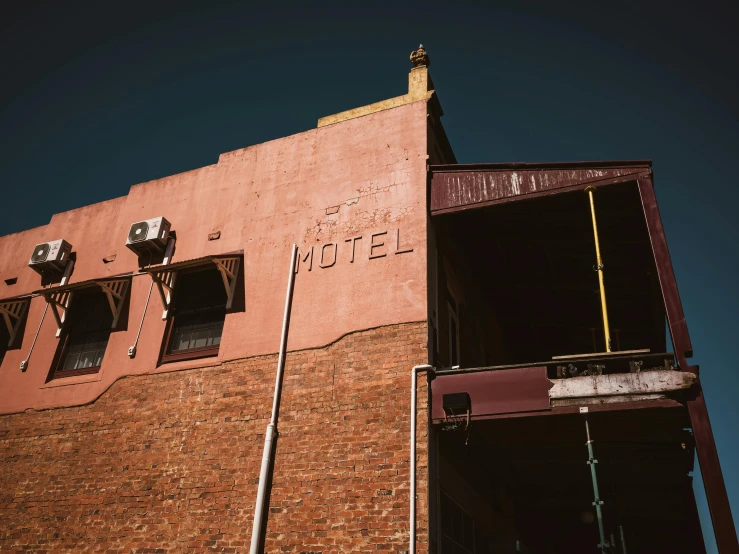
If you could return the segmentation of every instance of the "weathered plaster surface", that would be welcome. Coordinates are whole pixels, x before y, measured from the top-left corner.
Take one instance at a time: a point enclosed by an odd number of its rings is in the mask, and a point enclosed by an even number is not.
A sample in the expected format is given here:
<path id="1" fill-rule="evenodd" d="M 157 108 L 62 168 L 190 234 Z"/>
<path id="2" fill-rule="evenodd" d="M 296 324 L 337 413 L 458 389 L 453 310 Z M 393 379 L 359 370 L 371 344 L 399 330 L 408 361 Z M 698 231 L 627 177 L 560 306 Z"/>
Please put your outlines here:
<path id="1" fill-rule="evenodd" d="M 291 244 L 296 241 L 302 252 L 313 247 L 317 255 L 309 272 L 303 265 L 296 280 L 289 346 L 293 350 L 325 345 L 348 332 L 385 325 L 426 319 L 426 216 L 427 102 L 420 101 L 221 155 L 217 164 L 133 186 L 127 196 L 55 215 L 48 225 L 0 238 L 0 299 L 30 293 L 41 288 L 39 276 L 26 265 L 35 244 L 61 238 L 72 244 L 77 260 L 71 283 L 139 270 L 136 256 L 124 246 L 130 223 L 162 215 L 170 220 L 178 238 L 173 262 L 240 250 L 244 250 L 245 312 L 227 315 L 219 361 L 272 353 L 278 348 Z M 18 367 L 27 354 L 44 310 L 44 300 L 37 296 L 31 302 L 20 349 L 8 350 L 0 368 L 0 412 L 78 404 L 93 400 L 120 376 L 198 366 L 199 361 L 156 366 L 165 326 L 159 296 L 153 293 L 135 359 L 128 359 L 127 348 L 133 344 L 150 285 L 148 275 L 133 277 L 126 329 L 112 333 L 100 374 L 45 384 L 57 344 L 54 320 L 47 313 L 26 373 Z M 335 252 L 335 262 L 319 264 L 322 249 L 326 257 Z M 3 280 L 17 277 L 17 283 L 9 287 Z"/>

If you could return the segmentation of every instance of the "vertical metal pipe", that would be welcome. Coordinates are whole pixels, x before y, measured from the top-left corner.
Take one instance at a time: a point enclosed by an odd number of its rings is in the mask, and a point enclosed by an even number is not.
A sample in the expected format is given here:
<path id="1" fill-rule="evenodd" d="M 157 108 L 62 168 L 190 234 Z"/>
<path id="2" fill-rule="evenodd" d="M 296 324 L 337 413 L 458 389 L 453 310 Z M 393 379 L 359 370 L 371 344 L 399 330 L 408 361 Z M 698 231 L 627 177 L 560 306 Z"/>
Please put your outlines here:
<path id="1" fill-rule="evenodd" d="M 26 371 L 31 355 L 33 351 L 39 334 L 42 326 L 49 306 L 47 301 L 43 313 L 33 340 L 28 354 L 25 359 L 21 362 L 20 367 L 21 371 Z M 30 306 L 29 309 L 30 312 Z"/>
<path id="2" fill-rule="evenodd" d="M 294 285 L 297 245 L 293 243 L 292 248 L 290 267 L 284 311 L 277 370 L 270 423 L 267 426 L 257 495 L 250 547 L 250 554 L 258 554 L 260 546 L 267 484 L 271 467 L 273 444 L 278 417 L 285 362 L 290 315 Z"/>
<path id="3" fill-rule="evenodd" d="M 606 552 L 610 545 L 606 542 L 604 527 L 602 509 L 603 502 L 600 498 L 595 465 L 597 461 L 594 457 L 594 452 L 592 444 L 587 416 L 585 416 L 585 426 L 586 430 L 588 455 L 589 457 L 587 462 L 590 467 L 594 497 L 593 505 L 595 506 L 600 536 L 600 543 L 598 547 L 602 552 Z"/>
<path id="4" fill-rule="evenodd" d="M 413 366 L 411 374 L 411 395 L 410 414 L 411 422 L 410 429 L 410 506 L 409 529 L 409 554 L 415 554 L 416 542 L 416 436 L 417 416 L 416 412 L 417 398 L 417 377 L 418 371 L 425 370 L 432 370 L 432 366 L 426 364 L 424 365 Z"/>
<path id="5" fill-rule="evenodd" d="M 597 262 L 596 269 L 598 274 L 603 322 L 604 326 L 604 331 L 607 353 L 612 351 L 608 316 L 607 309 L 605 288 L 604 283 L 603 264 L 600 250 L 596 216 L 594 202 L 594 197 L 593 193 L 595 188 L 591 186 L 585 189 L 589 196 L 595 244 Z"/>
<path id="6" fill-rule="evenodd" d="M 619 528 L 620 534 L 620 538 L 622 554 L 627 554 L 624 531 L 623 529 L 623 525 L 620 525 Z"/>
<path id="7" fill-rule="evenodd" d="M 152 277 L 149 290 L 137 333 L 134 343 L 128 350 L 128 356 L 131 358 L 135 357 L 137 349 L 137 345 L 139 341 L 150 299 L 154 284 L 154 280 Z M 164 259 L 162 265 L 167 265 L 171 257 L 174 244 L 174 237 L 169 237 L 167 242 Z M 151 267 L 152 255 L 152 251 L 149 251 L 149 263 L 147 264 L 147 268 Z"/>

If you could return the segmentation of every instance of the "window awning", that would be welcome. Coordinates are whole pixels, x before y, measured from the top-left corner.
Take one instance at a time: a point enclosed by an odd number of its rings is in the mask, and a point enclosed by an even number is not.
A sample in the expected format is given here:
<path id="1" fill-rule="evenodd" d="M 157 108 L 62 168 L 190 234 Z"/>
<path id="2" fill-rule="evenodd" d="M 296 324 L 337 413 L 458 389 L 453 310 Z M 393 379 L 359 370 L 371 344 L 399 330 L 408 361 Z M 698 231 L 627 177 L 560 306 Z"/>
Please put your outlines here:
<path id="1" fill-rule="evenodd" d="M 116 276 L 88 280 L 56 287 L 41 289 L 35 292 L 39 295 L 43 296 L 52 310 L 52 314 L 57 324 L 57 330 L 56 337 L 60 336 L 63 325 L 75 291 L 86 288 L 99 287 L 106 296 L 113 316 L 112 328 L 116 328 L 130 285 L 132 274 L 124 274 Z"/>
<path id="2" fill-rule="evenodd" d="M 150 275 L 159 292 L 164 308 L 162 319 L 167 319 L 177 279 L 177 273 L 186 269 L 213 264 L 220 272 L 227 295 L 226 310 L 232 307 L 238 274 L 243 256 L 243 250 L 223 254 L 212 255 L 185 261 L 147 268 L 142 270 Z"/>
<path id="3" fill-rule="evenodd" d="M 32 296 L 28 295 L 0 300 L 0 316 L 2 317 L 3 323 L 7 328 L 9 335 L 8 347 L 12 346 L 19 328 L 27 310 L 31 297 Z"/>

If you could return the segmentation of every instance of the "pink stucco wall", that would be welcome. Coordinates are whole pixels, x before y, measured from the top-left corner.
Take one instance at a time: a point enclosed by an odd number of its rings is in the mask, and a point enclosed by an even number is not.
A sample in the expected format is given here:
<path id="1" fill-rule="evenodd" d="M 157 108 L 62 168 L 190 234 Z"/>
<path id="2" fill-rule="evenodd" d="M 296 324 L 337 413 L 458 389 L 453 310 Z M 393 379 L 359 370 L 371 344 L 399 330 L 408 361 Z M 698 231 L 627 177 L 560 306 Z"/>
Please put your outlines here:
<path id="1" fill-rule="evenodd" d="M 130 223 L 161 215 L 169 219 L 178 236 L 174 262 L 243 249 L 246 311 L 227 315 L 219 358 L 156 366 L 165 326 L 159 295 L 152 295 L 136 357 L 129 360 L 126 349 L 133 343 L 151 280 L 146 274 L 133 277 L 127 329 L 112 333 L 101 370 L 97 375 L 64 378 L 46 383 L 57 342 L 53 317 L 46 316 L 26 373 L 18 365 L 27 355 L 45 306 L 43 298 L 35 297 L 31 303 L 20 348 L 8 351 L 0 368 L 0 413 L 91 402 L 121 376 L 199 366 L 278 351 L 278 347 L 291 243 L 296 242 L 304 254 L 313 246 L 312 267 L 301 263 L 296 281 L 289 345 L 290 350 L 326 345 L 348 332 L 382 325 L 426 320 L 426 216 L 427 105 L 422 101 L 221 155 L 218 164 L 133 186 L 127 196 L 55 215 L 48 225 L 0 238 L 0 299 L 26 294 L 41 288 L 40 277 L 26 265 L 35 244 L 64 237 L 73 246 L 78 259 L 70 283 L 138 270 L 137 257 L 124 246 Z M 221 231 L 220 240 L 208 241 L 208 233 Z M 17 283 L 8 287 L 3 280 L 16 277 Z M 115 255 L 115 261 L 104 263 L 103 258 Z M 370 244 L 384 244 L 374 248 L 370 259 Z M 362 236 L 352 243 L 345 239 Z"/>

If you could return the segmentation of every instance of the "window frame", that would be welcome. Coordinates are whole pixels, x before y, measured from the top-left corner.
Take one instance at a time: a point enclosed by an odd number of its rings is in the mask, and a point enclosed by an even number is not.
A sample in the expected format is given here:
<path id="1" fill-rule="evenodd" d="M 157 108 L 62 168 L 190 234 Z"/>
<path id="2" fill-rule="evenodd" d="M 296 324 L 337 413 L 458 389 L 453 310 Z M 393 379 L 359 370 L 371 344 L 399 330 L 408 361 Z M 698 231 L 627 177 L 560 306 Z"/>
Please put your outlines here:
<path id="1" fill-rule="evenodd" d="M 160 364 L 189 360 L 193 360 L 217 356 L 220 350 L 220 340 L 218 345 L 193 348 L 172 353 L 171 350 L 171 344 L 175 327 L 175 320 L 177 316 L 177 297 L 182 285 L 181 280 L 190 274 L 194 274 L 203 271 L 212 271 L 219 272 L 218 268 L 209 264 L 202 264 L 190 267 L 176 271 L 177 287 L 172 295 L 171 308 L 167 308 L 167 322 L 161 349 L 160 360 Z M 223 322 L 225 328 L 225 319 L 229 312 L 228 304 L 224 307 Z M 235 278 L 238 279 L 238 273 Z"/>
<path id="2" fill-rule="evenodd" d="M 27 295 L 23 296 L 13 297 L 0 300 L 0 365 L 8 351 L 19 348 L 23 338 L 22 336 L 30 306 L 31 297 Z"/>
<path id="3" fill-rule="evenodd" d="M 461 366 L 461 346 L 459 310 L 460 306 L 457 295 L 453 292 L 451 287 L 447 287 L 447 292 L 449 296 L 446 301 L 448 318 L 447 324 L 448 326 L 448 352 L 449 362 L 451 367 L 457 366 Z M 456 361 L 453 355 L 454 350 L 453 345 L 456 345 Z M 451 305 L 453 300 L 456 309 Z M 456 328 L 456 332 L 452 331 Z M 453 321 L 454 327 L 452 325 Z"/>
<path id="4" fill-rule="evenodd" d="M 52 367 L 52 371 L 49 380 L 54 380 L 93 374 L 100 372 L 109 346 L 110 336 L 115 329 L 112 325 L 113 321 L 117 322 L 117 317 L 111 313 L 111 326 L 92 331 L 85 332 L 83 337 L 97 333 L 107 332 L 106 344 L 99 365 L 65 370 L 63 368 L 68 354 L 69 342 L 74 330 L 80 308 L 79 297 L 88 294 L 100 294 L 103 299 L 104 310 L 110 310 L 105 291 L 93 285 L 75 289 L 75 302 L 70 305 L 70 318 L 66 318 L 60 333 L 60 340 Z"/>
<path id="5" fill-rule="evenodd" d="M 444 545 L 445 539 L 452 542 L 455 550 L 458 548 L 463 550 L 469 554 L 476 554 L 477 549 L 476 544 L 478 523 L 468 509 L 467 509 L 450 494 L 444 488 L 440 488 L 439 503 L 439 537 L 440 539 L 439 548 L 442 554 L 447 554 L 444 550 Z M 444 502 L 443 496 L 446 500 L 451 509 L 455 509 L 460 512 L 463 518 L 467 516 L 471 523 L 471 548 L 459 542 L 458 538 L 454 536 L 454 528 L 451 535 L 447 533 L 441 519 L 442 515 L 442 505 Z M 466 530 L 463 522 L 463 535 L 466 535 Z"/>

